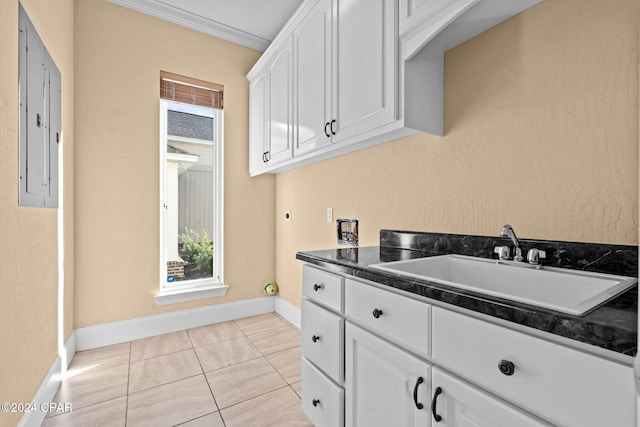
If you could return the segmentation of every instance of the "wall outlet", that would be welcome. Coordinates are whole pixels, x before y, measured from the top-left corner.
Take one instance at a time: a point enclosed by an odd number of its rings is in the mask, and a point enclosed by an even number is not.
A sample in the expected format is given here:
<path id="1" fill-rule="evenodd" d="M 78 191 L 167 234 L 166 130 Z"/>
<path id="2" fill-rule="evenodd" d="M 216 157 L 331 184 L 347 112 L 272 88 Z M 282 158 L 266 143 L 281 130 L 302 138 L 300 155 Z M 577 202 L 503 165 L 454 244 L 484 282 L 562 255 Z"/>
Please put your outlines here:
<path id="1" fill-rule="evenodd" d="M 326 214 L 326 218 L 327 222 L 332 222 L 333 212 L 332 208 L 327 208 Z"/>
<path id="2" fill-rule="evenodd" d="M 285 221 L 290 222 L 291 220 L 291 211 L 287 210 L 286 212 L 285 210 L 284 217 Z"/>

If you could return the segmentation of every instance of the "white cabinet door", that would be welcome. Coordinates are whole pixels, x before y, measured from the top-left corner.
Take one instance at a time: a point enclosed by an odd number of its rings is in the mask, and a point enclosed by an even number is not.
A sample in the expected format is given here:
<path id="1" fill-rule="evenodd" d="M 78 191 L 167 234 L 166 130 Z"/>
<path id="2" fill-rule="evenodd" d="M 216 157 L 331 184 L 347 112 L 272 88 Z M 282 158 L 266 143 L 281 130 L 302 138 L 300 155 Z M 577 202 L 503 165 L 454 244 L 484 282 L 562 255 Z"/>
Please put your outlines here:
<path id="1" fill-rule="evenodd" d="M 400 426 L 409 427 L 413 426 L 430 427 L 430 365 L 416 358 L 383 340 L 348 322 L 346 326 L 345 383 L 345 425 L 349 427 L 379 427 Z"/>
<path id="2" fill-rule="evenodd" d="M 331 36 L 332 8 L 331 0 L 319 0 L 314 8 L 294 32 L 295 72 L 295 103 L 294 154 L 296 155 L 314 150 L 331 143 L 331 137 L 328 124 L 331 116 Z"/>
<path id="3" fill-rule="evenodd" d="M 542 422 L 470 385 L 451 376 L 438 368 L 434 367 L 432 371 L 432 384 L 433 396 L 432 405 L 433 426 L 444 427 L 542 427 L 551 425 Z"/>
<path id="4" fill-rule="evenodd" d="M 333 114 L 330 128 L 333 133 L 333 143 L 343 141 L 393 121 L 396 117 L 397 39 L 397 0 L 335 0 L 335 13 L 333 47 L 334 56 L 333 73 Z"/>
<path id="5" fill-rule="evenodd" d="M 292 91 L 293 87 L 292 38 L 290 37 L 288 41 L 283 44 L 268 67 L 268 89 L 267 93 L 269 118 L 268 123 L 268 148 L 265 153 L 268 167 L 292 157 L 292 112 L 293 96 Z"/>
<path id="6" fill-rule="evenodd" d="M 250 124 L 250 132 L 249 136 L 250 140 L 249 150 L 250 174 L 255 175 L 259 173 L 266 168 L 267 135 L 266 130 L 267 123 L 266 84 L 266 74 L 262 74 L 254 79 L 250 85 L 250 96 L 249 100 L 250 116 L 249 120 Z"/>

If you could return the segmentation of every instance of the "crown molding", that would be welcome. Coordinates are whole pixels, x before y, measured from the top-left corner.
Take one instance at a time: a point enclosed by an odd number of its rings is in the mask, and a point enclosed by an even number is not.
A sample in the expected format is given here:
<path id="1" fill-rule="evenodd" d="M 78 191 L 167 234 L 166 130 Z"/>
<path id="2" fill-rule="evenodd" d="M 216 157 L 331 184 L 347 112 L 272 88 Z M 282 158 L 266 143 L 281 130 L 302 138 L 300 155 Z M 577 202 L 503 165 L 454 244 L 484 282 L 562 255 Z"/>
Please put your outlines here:
<path id="1" fill-rule="evenodd" d="M 262 38 L 237 29 L 216 21 L 199 16 L 179 8 L 154 0 L 108 0 L 112 3 L 161 19 L 219 38 L 247 47 L 260 51 L 264 51 L 269 45 L 271 41 Z"/>

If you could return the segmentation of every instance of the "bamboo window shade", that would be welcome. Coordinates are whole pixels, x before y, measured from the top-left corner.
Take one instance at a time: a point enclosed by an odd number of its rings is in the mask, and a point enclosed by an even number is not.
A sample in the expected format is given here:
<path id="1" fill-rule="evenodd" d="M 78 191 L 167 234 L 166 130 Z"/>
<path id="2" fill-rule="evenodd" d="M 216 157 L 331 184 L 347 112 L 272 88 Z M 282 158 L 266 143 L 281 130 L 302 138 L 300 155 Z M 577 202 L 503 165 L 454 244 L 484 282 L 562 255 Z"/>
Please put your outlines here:
<path id="1" fill-rule="evenodd" d="M 183 103 L 223 110 L 223 85 L 208 82 L 163 71 L 160 71 L 160 98 Z"/>

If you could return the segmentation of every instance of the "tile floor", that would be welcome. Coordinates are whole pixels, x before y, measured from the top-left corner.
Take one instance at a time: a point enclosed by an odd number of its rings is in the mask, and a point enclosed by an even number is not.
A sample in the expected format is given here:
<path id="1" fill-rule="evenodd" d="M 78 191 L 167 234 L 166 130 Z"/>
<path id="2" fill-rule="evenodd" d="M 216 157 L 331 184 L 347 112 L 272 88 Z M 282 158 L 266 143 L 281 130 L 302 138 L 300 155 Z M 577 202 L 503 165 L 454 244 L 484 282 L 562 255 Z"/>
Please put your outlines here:
<path id="1" fill-rule="evenodd" d="M 42 427 L 105 426 L 179 426 L 189 427 L 312 426 L 300 407 L 301 382 L 300 331 L 275 313 L 256 316 L 76 353 L 66 377 L 55 397 L 54 402 L 68 402 L 72 404 L 73 412 L 48 416 Z"/>

